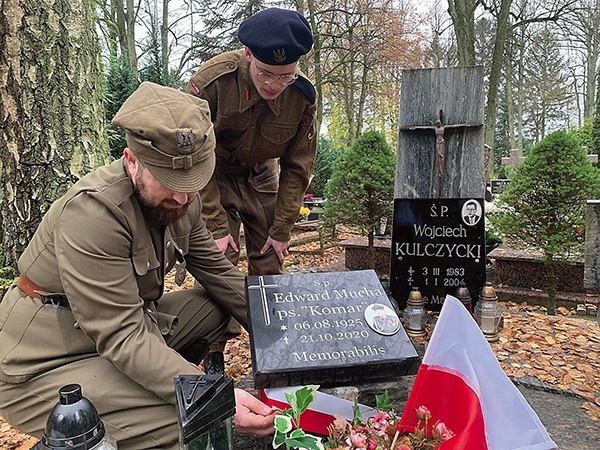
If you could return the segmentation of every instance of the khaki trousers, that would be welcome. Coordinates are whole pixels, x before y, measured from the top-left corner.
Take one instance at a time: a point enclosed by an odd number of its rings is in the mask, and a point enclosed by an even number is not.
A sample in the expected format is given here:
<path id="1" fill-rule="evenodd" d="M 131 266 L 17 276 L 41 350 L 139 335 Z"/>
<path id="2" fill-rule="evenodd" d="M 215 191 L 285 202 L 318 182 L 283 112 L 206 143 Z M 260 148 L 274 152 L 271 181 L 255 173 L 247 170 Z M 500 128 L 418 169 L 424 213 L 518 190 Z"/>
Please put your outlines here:
<path id="1" fill-rule="evenodd" d="M 279 177 L 277 160 L 273 159 L 247 167 L 242 166 L 228 165 L 226 161 L 218 159 L 215 171 L 221 197 L 221 203 L 227 214 L 230 233 L 239 249 L 241 223 L 244 225 L 244 235 L 248 264 L 248 275 L 285 274 L 285 269 L 274 251 L 271 247 L 263 256 L 260 252 L 268 237 L 268 232 L 274 221 L 275 207 L 279 183 Z M 240 334 L 241 326 L 232 318 L 224 336 L 211 347 L 211 351 L 223 352 L 226 342 Z M 239 262 L 239 253 L 228 247 L 225 256 L 236 267 Z"/>
<path id="2" fill-rule="evenodd" d="M 0 415 L 12 425 L 21 431 L 37 438 L 41 438 L 49 413 L 58 400 L 58 389 L 67 384 L 76 383 L 81 385 L 83 394 L 94 404 L 109 434 L 117 440 L 119 449 L 176 449 L 179 445 L 179 431 L 176 407 L 136 383 L 122 373 L 107 360 L 98 356 L 77 361 L 37 376 L 23 383 L 15 384 L 0 382 Z M 163 336 L 167 345 L 197 364 L 204 357 L 210 344 L 224 332 L 230 317 L 208 299 L 203 288 L 166 293 L 158 304 L 158 311 L 179 316 L 179 322 L 171 334 Z M 152 371 L 152 361 L 148 361 L 147 370 Z"/>
<path id="3" fill-rule="evenodd" d="M 278 161 L 273 159 L 263 162 L 248 166 L 242 170 L 228 170 L 229 167 L 218 163 L 215 171 L 221 195 L 221 204 L 227 213 L 230 232 L 239 249 L 240 231 L 240 226 L 243 222 L 249 275 L 265 275 L 282 274 L 286 271 L 271 247 L 263 256 L 260 252 L 268 237 L 268 232 L 274 221 L 275 207 L 279 184 Z M 228 247 L 226 256 L 236 267 L 239 261 L 239 253 Z"/>

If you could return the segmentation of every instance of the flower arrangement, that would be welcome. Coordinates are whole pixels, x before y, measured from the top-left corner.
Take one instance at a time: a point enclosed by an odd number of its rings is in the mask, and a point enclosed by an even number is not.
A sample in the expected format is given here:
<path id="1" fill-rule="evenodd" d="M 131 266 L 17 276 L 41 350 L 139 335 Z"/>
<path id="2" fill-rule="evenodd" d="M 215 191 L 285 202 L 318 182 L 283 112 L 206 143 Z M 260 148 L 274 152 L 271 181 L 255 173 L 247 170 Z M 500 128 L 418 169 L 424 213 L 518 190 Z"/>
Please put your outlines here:
<path id="1" fill-rule="evenodd" d="M 300 207 L 298 221 L 300 222 L 309 220 L 308 219 L 308 217 L 311 211 L 308 207 L 304 206 Z"/>
<path id="2" fill-rule="evenodd" d="M 305 193 L 303 197 L 304 201 L 309 201 L 313 200 L 314 197 L 312 193 Z"/>
<path id="3" fill-rule="evenodd" d="M 299 449 L 320 450 L 324 449 L 339 450 L 434 450 L 443 442 L 454 437 L 454 433 L 441 421 L 430 424 L 432 416 L 430 410 L 424 406 L 420 406 L 416 411 L 418 420 L 414 432 L 402 432 L 398 430 L 399 419 L 395 414 L 387 391 L 376 397 L 376 407 L 378 411 L 374 416 L 364 420 L 361 416 L 357 403 L 355 403 L 353 420 L 349 421 L 340 416 L 336 416 L 333 422 L 329 427 L 329 437 L 323 445 L 321 438 L 312 436 L 300 429 L 298 421 L 300 414 L 306 410 L 314 400 L 318 386 L 306 386 L 293 393 L 285 393 L 287 401 L 292 407 L 287 410 L 280 410 L 275 419 L 276 431 L 273 443 L 274 450 L 285 443 L 287 449 Z"/>

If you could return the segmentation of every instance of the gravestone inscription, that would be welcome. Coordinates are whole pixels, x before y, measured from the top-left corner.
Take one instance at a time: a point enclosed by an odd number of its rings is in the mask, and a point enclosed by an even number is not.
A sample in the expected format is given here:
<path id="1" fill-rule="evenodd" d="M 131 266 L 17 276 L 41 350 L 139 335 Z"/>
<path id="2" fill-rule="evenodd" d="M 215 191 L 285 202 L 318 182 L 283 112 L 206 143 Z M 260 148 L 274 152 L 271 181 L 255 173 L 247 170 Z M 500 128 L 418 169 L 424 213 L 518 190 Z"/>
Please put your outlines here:
<path id="1" fill-rule="evenodd" d="M 491 193 L 494 195 L 499 195 L 503 193 L 507 189 L 510 182 L 510 179 L 492 179 L 491 182 Z"/>
<path id="2" fill-rule="evenodd" d="M 428 310 L 440 310 L 446 295 L 454 295 L 463 282 L 469 290 L 472 299 L 476 299 L 485 281 L 485 253 L 483 199 L 479 198 L 459 199 L 444 199 L 396 199 L 394 205 L 394 226 L 392 238 L 391 273 L 390 285 L 393 296 L 400 308 L 404 308 L 412 287 L 418 287 Z"/>
<path id="3" fill-rule="evenodd" d="M 324 386 L 337 386 L 359 381 L 388 379 L 397 376 L 416 373 L 420 359 L 374 270 L 346 272 L 248 276 L 246 282 L 254 381 L 255 388 L 265 388 L 317 384 Z"/>

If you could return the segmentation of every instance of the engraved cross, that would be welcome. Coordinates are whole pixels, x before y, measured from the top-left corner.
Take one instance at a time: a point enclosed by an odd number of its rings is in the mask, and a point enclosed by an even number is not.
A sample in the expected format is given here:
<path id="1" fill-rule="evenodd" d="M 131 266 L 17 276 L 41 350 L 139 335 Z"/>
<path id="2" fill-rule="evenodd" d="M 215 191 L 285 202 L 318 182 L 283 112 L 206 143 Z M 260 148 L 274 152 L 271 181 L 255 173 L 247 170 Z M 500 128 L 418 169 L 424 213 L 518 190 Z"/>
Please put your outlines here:
<path id="1" fill-rule="evenodd" d="M 258 276 L 259 284 L 257 285 L 248 286 L 248 290 L 253 289 L 258 289 L 260 290 L 262 306 L 263 308 L 263 312 L 265 323 L 268 327 L 270 324 L 270 317 L 268 308 L 266 292 L 266 288 L 276 288 L 279 286 L 276 284 L 272 284 L 270 285 L 264 284 L 263 276 Z"/>

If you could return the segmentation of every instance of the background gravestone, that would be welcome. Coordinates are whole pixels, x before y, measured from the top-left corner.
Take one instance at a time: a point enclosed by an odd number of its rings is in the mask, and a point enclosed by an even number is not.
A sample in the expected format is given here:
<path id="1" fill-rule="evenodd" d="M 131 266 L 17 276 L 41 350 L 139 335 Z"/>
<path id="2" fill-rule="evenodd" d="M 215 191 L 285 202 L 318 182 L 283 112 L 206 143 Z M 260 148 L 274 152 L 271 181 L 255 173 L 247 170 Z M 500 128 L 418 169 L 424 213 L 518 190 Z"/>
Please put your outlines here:
<path id="1" fill-rule="evenodd" d="M 375 272 L 371 270 L 332 273 L 248 276 L 246 281 L 254 382 L 256 388 L 263 388 L 318 384 L 324 387 L 345 385 L 359 381 L 388 379 L 397 376 L 416 373 L 420 360 Z"/>
<path id="2" fill-rule="evenodd" d="M 584 288 L 595 291 L 600 291 L 600 200 L 588 200 L 586 206 L 585 248 L 584 263 Z"/>
<path id="3" fill-rule="evenodd" d="M 407 70 L 402 73 L 403 85 L 401 96 L 399 134 L 395 185 L 394 218 L 392 241 L 390 284 L 392 294 L 400 308 L 404 308 L 412 286 L 419 287 L 428 309 L 439 310 L 446 294 L 454 294 L 461 281 L 465 282 L 473 300 L 477 298 L 485 281 L 485 243 L 484 210 L 485 182 L 483 131 L 483 69 L 478 66 L 460 68 Z M 465 218 L 466 211 L 474 208 L 478 219 L 474 224 Z"/>

